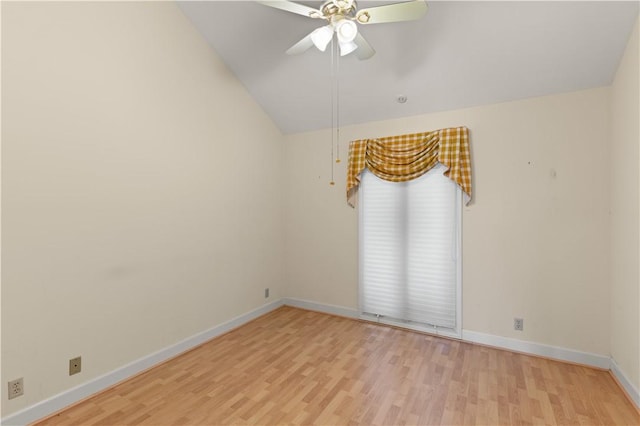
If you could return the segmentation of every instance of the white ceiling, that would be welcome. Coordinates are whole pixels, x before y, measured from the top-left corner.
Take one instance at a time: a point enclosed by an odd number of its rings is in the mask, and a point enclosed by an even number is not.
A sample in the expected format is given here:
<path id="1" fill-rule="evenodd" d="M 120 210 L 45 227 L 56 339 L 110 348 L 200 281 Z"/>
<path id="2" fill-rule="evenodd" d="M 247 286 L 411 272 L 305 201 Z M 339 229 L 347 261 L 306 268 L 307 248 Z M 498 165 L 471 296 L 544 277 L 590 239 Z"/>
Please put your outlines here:
<path id="1" fill-rule="evenodd" d="M 639 1 L 619 2 L 602 1 L 580 2 L 430 2 L 427 15 L 419 21 L 360 26 L 360 32 L 378 52 L 372 59 L 360 61 L 352 55 L 340 59 L 340 124 L 344 125 L 460 108 L 610 85 L 639 10 Z M 283 52 L 323 22 L 261 5 L 250 1 L 199 1 L 195 2 L 179 2 L 179 6 L 284 133 L 302 132 L 331 126 L 330 52 L 321 53 L 314 48 L 299 56 L 288 56 Z M 359 1 L 359 9 L 398 1 L 390 0 L 378 2 Z M 396 102 L 397 95 L 406 95 L 409 99 L 404 105 Z M 322 2 L 300 2 L 317 8 Z"/>

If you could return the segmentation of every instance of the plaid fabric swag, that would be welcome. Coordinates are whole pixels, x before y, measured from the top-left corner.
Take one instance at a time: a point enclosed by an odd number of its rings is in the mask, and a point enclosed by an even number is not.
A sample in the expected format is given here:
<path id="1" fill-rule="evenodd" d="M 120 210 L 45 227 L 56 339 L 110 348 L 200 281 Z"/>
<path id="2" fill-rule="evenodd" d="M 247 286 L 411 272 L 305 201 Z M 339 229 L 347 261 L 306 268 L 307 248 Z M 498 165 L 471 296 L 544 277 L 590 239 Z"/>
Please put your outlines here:
<path id="1" fill-rule="evenodd" d="M 468 128 L 463 127 L 439 129 L 435 131 L 372 139 L 355 140 L 350 143 L 347 176 L 347 201 L 351 206 L 355 207 L 361 171 L 366 167 L 376 176 L 387 181 L 398 182 L 408 181 L 423 175 L 439 162 L 449 169 L 443 174 L 459 185 L 465 194 L 465 204 L 471 199 L 471 171 Z"/>

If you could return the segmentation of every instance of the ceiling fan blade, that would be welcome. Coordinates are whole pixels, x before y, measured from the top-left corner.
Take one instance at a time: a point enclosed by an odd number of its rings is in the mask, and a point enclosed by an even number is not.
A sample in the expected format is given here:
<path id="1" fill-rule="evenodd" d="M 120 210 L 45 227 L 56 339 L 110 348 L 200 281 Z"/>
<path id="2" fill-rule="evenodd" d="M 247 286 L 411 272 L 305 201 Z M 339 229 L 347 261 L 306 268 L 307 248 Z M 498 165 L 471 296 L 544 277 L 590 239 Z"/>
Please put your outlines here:
<path id="1" fill-rule="evenodd" d="M 286 54 L 291 55 L 295 55 L 300 54 L 311 48 L 314 44 L 311 38 L 312 33 L 310 33 L 286 51 Z"/>
<path id="2" fill-rule="evenodd" d="M 318 18 L 322 17 L 321 13 L 316 9 L 300 4 L 294 2 L 283 0 L 258 0 L 257 3 L 259 3 L 271 7 L 313 18 Z"/>
<path id="3" fill-rule="evenodd" d="M 371 57 L 375 54 L 375 51 L 362 35 L 358 32 L 354 40 L 355 44 L 359 47 L 354 52 L 358 59 L 363 60 L 369 59 Z"/>
<path id="4" fill-rule="evenodd" d="M 402 21 L 414 20 L 419 19 L 424 16 L 427 10 L 427 3 L 423 0 L 415 0 L 407 2 L 399 3 L 359 10 L 356 15 L 356 19 L 359 23 L 364 24 L 384 23 Z"/>

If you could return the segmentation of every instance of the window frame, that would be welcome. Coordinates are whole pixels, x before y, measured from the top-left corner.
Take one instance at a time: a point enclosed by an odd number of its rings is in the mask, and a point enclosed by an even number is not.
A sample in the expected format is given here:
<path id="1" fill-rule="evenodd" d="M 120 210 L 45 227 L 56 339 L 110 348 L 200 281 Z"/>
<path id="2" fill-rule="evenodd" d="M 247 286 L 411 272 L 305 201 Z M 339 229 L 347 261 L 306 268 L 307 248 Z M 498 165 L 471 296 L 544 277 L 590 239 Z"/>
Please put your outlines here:
<path id="1" fill-rule="evenodd" d="M 462 337 L 462 226 L 463 192 L 457 184 L 455 197 L 456 207 L 456 260 L 456 325 L 453 329 L 441 327 L 433 326 L 426 324 L 409 321 L 405 321 L 376 316 L 363 313 L 363 296 L 362 292 L 363 284 L 363 273 L 364 263 L 362 254 L 363 250 L 363 234 L 362 230 L 363 216 L 363 208 L 365 204 L 363 186 L 358 192 L 358 315 L 360 319 L 403 328 L 435 335 L 459 339 L 463 338 Z M 366 167 L 361 173 L 371 173 Z M 364 184 L 361 178 L 360 186 Z"/>

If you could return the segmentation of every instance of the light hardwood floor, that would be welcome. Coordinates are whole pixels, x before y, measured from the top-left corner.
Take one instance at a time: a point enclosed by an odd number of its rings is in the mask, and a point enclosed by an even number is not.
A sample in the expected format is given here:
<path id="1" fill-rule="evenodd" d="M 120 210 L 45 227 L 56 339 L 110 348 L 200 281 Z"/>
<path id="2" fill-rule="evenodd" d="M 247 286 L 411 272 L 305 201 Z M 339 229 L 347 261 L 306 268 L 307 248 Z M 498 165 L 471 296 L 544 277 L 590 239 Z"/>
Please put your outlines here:
<path id="1" fill-rule="evenodd" d="M 608 372 L 431 336 L 423 334 L 289 307 L 282 307 L 235 330 L 45 420 L 39 425 L 114 425 L 261 424 L 383 425 L 428 424 L 460 425 L 555 424 L 640 424 L 640 417 Z"/>

